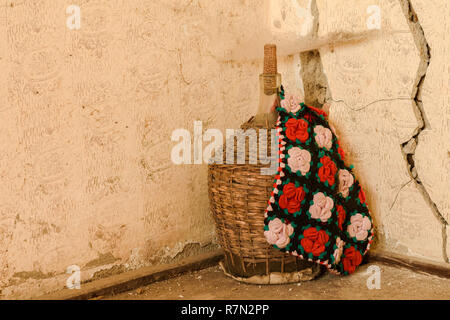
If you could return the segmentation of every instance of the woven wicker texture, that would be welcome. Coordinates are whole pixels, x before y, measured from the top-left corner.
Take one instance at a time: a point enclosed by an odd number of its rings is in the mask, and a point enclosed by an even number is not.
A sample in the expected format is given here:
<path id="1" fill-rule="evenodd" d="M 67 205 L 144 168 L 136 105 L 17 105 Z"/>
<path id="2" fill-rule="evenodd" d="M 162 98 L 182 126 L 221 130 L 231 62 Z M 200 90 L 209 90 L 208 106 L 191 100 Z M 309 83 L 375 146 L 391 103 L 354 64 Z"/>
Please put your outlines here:
<path id="1" fill-rule="evenodd" d="M 276 74 L 277 72 L 277 62 L 276 45 L 270 44 L 266 44 L 264 47 L 264 66 L 263 73 L 266 74 Z"/>
<path id="2" fill-rule="evenodd" d="M 310 268 L 314 278 L 319 270 L 319 266 L 290 255 L 280 252 L 267 243 L 263 233 L 264 223 L 264 212 L 274 184 L 274 175 L 261 175 L 261 169 L 270 165 L 254 164 L 248 164 L 248 147 L 246 153 L 246 164 L 210 164 L 208 170 L 208 177 L 210 206 L 212 214 L 215 220 L 217 233 L 219 242 L 225 252 L 225 261 L 224 265 L 228 273 L 241 277 L 248 277 L 255 275 L 268 274 L 272 272 L 293 272 Z M 268 123 L 256 125 L 253 118 L 241 126 L 241 129 L 269 129 L 267 137 L 268 154 L 270 155 L 271 135 L 269 130 L 275 127 L 268 127 Z M 226 158 L 226 151 L 224 147 L 223 157 Z M 234 147 L 235 157 L 237 152 Z"/>

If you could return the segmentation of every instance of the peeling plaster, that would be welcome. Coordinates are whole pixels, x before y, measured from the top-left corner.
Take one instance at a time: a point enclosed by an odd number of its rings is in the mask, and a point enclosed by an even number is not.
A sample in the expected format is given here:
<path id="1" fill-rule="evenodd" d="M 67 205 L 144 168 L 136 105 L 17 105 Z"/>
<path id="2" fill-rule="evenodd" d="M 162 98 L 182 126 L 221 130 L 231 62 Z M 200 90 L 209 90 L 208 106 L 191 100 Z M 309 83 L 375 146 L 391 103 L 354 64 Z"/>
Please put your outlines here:
<path id="1" fill-rule="evenodd" d="M 113 263 L 118 260 L 121 260 L 117 258 L 115 258 L 111 252 L 109 252 L 105 254 L 99 254 L 98 258 L 93 260 L 92 260 L 85 265 L 85 268 L 90 268 L 105 265 Z"/>
<path id="2" fill-rule="evenodd" d="M 43 273 L 39 271 L 23 271 L 21 272 L 17 272 L 13 274 L 13 277 L 19 278 L 24 280 L 29 279 L 45 279 L 50 278 L 54 276 L 54 273 L 46 274 Z"/>
<path id="3" fill-rule="evenodd" d="M 219 248 L 219 245 L 213 242 L 202 243 L 191 241 L 187 241 L 182 243 L 177 243 L 175 247 L 171 248 L 166 247 L 161 249 L 150 257 L 148 259 L 153 265 L 158 264 L 165 264 L 169 263 L 176 262 L 186 257 L 211 251 Z"/>
<path id="4" fill-rule="evenodd" d="M 431 49 L 426 39 L 418 18 L 409 0 L 399 0 L 402 9 L 406 18 L 421 58 L 421 62 L 418 69 L 416 82 L 412 92 L 413 102 L 416 108 L 416 114 L 418 118 L 418 125 L 417 132 L 412 136 L 410 140 L 401 145 L 403 154 L 404 154 L 409 173 L 421 192 L 426 202 L 430 207 L 437 220 L 442 224 L 442 236 L 443 242 L 442 253 L 444 261 L 449 262 L 449 258 L 447 254 L 447 223 L 443 216 L 439 211 L 436 205 L 432 200 L 428 192 L 422 183 L 414 161 L 415 151 L 419 142 L 419 137 L 422 131 L 429 127 L 421 100 L 421 90 L 431 58 Z"/>
<path id="5" fill-rule="evenodd" d="M 115 265 L 110 268 L 106 268 L 98 271 L 93 274 L 91 278 L 86 281 L 81 282 L 83 283 L 87 283 L 93 281 L 111 276 L 122 273 L 126 272 L 128 269 L 123 265 Z"/>
<path id="6" fill-rule="evenodd" d="M 93 273 L 91 277 L 83 282 L 88 282 L 117 274 L 147 266 L 173 263 L 181 260 L 184 258 L 212 251 L 219 248 L 218 244 L 212 242 L 204 243 L 190 241 L 179 243 L 173 248 L 166 247 L 153 254 L 151 257 L 147 257 L 148 263 L 141 263 L 132 260 L 139 260 L 139 250 L 133 250 L 133 253 L 128 262 L 123 264 L 112 264 L 118 260 L 110 253 L 102 255 L 99 255 L 99 258 L 92 261 L 87 264 L 86 267 L 102 267 Z M 132 256 L 136 256 L 136 259 L 133 259 Z"/>

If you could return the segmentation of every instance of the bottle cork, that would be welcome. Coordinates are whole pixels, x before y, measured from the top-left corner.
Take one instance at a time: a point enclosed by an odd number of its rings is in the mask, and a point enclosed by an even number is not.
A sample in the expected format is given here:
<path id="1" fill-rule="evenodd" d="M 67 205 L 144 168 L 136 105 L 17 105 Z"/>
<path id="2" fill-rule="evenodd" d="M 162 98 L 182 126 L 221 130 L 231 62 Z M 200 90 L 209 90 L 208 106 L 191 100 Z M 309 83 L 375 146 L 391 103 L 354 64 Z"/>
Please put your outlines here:
<path id="1" fill-rule="evenodd" d="M 264 84 L 264 93 L 267 95 L 271 95 L 276 93 L 278 89 L 278 83 L 279 75 L 277 71 L 277 60 L 276 45 L 272 44 L 266 44 L 264 47 L 264 54 L 263 73 L 261 76 L 263 80 Z"/>

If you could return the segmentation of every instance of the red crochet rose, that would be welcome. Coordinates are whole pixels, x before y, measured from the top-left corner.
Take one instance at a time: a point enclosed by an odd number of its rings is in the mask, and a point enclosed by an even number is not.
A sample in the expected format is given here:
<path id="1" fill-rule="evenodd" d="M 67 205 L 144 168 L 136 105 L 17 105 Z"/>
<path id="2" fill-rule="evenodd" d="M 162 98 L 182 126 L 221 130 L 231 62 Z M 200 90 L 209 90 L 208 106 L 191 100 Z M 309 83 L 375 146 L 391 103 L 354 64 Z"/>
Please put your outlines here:
<path id="1" fill-rule="evenodd" d="M 364 192 L 362 188 L 361 187 L 359 193 L 358 197 L 362 205 L 363 204 L 366 202 L 366 197 Z"/>
<path id="2" fill-rule="evenodd" d="M 343 230 L 342 226 L 345 220 L 346 214 L 346 213 L 344 209 L 341 205 L 337 205 L 336 208 L 337 208 L 338 216 L 338 226 L 340 230 Z"/>
<path id="3" fill-rule="evenodd" d="M 337 168 L 335 164 L 328 156 L 325 156 L 320 159 L 321 164 L 323 165 L 319 168 L 318 173 L 321 182 L 329 181 L 328 182 L 330 186 L 334 185 L 335 181 L 335 175 L 337 171 Z"/>
<path id="4" fill-rule="evenodd" d="M 299 139 L 303 144 L 309 137 L 308 128 L 308 124 L 305 120 L 301 119 L 299 120 L 291 118 L 286 122 L 286 136 L 292 141 L 296 141 L 294 140 Z"/>
<path id="5" fill-rule="evenodd" d="M 351 247 L 344 250 L 344 256 L 342 259 L 343 266 L 345 271 L 349 273 L 353 273 L 358 265 L 360 265 L 362 261 L 362 256 L 359 251 L 354 248 L 355 247 Z"/>
<path id="6" fill-rule="evenodd" d="M 315 256 L 319 256 L 323 252 L 325 251 L 325 244 L 329 241 L 329 237 L 327 233 L 323 230 L 318 231 L 315 227 L 311 227 L 305 230 L 303 234 L 304 238 L 301 240 L 301 244 L 304 249 L 306 253 L 311 253 Z"/>
<path id="7" fill-rule="evenodd" d="M 287 209 L 289 213 L 294 213 L 300 210 L 301 205 L 301 201 L 305 198 L 305 193 L 302 187 L 295 187 L 295 183 L 287 183 L 283 188 L 283 194 L 280 196 L 279 203 L 280 208 Z"/>

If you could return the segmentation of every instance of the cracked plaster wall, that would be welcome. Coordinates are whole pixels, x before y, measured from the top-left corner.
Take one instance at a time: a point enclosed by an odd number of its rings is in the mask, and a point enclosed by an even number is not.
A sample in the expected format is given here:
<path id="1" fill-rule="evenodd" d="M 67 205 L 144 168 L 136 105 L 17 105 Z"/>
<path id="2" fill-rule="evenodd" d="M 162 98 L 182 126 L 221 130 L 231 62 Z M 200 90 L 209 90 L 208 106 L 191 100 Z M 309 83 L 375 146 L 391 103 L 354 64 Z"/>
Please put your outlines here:
<path id="1" fill-rule="evenodd" d="M 335 124 L 349 156 L 348 160 L 355 164 L 357 173 L 367 190 L 369 201 L 375 220 L 377 235 L 375 250 L 383 250 L 439 262 L 448 262 L 448 253 L 450 246 L 448 239 L 448 223 L 450 199 L 448 192 L 450 185 L 449 173 L 450 127 L 448 52 L 450 48 L 448 38 L 450 18 L 448 1 L 432 1 L 384 0 L 377 3 L 381 11 L 381 28 L 386 34 L 375 39 L 338 47 L 320 48 L 320 54 L 324 73 L 328 79 L 331 106 L 330 117 Z M 350 7 L 347 1 L 333 1 L 317 0 L 319 26 L 318 37 L 331 33 L 355 33 L 366 29 L 369 16 L 366 10 L 374 1 L 355 1 Z"/>

